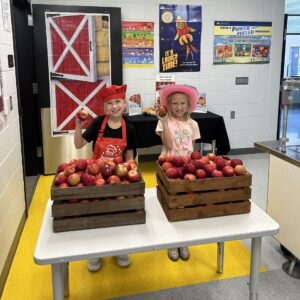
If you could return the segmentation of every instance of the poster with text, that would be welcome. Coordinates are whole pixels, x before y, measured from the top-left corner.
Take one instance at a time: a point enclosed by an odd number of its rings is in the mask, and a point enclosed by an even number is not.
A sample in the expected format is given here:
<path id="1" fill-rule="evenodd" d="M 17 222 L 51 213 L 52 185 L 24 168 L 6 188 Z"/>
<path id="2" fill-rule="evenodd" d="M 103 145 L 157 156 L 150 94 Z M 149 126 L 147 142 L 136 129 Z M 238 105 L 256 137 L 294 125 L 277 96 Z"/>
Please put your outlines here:
<path id="1" fill-rule="evenodd" d="M 171 5 L 161 4 L 159 12 L 159 22 L 160 60 L 160 72 L 195 72 L 200 71 L 200 55 L 201 39 L 202 17 L 202 11 L 201 6 L 187 5 Z"/>
<path id="2" fill-rule="evenodd" d="M 136 22 L 122 21 L 122 55 L 123 67 L 127 68 L 146 67 L 154 67 L 154 22 Z"/>
<path id="3" fill-rule="evenodd" d="M 213 64 L 264 64 L 270 62 L 271 39 L 272 35 L 272 22 L 250 22 L 242 21 L 244 22 L 232 21 L 215 21 L 214 26 L 214 33 Z"/>

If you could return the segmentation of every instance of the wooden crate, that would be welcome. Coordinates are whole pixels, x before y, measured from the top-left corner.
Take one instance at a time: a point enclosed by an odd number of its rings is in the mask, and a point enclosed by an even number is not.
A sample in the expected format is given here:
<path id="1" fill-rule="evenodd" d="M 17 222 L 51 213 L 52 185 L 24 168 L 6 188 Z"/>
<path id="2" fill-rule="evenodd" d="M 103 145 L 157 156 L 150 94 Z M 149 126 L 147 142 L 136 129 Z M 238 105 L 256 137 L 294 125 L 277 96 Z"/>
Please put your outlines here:
<path id="1" fill-rule="evenodd" d="M 66 201 L 54 201 L 52 206 L 53 226 L 53 231 L 58 232 L 78 230 L 126 225 L 138 224 L 142 224 L 146 222 L 145 203 L 144 195 L 131 198 L 102 200 L 98 202 L 69 203 Z"/>
<path id="2" fill-rule="evenodd" d="M 80 199 L 94 198 L 113 197 L 118 196 L 139 195 L 144 194 L 145 190 L 145 183 L 140 173 L 141 181 L 127 184 L 121 184 L 97 186 L 70 187 L 66 188 L 59 188 L 55 185 L 53 180 L 51 188 L 51 199 L 54 200 Z"/>
<path id="3" fill-rule="evenodd" d="M 60 232 L 108 227 L 137 224 L 142 224 L 146 222 L 145 201 L 144 197 L 145 189 L 145 182 L 141 176 L 141 181 L 127 184 L 120 184 L 97 186 L 88 186 L 78 187 L 60 188 L 56 187 L 53 182 L 51 189 L 51 198 L 53 201 L 52 209 L 53 223 L 53 232 Z M 72 203 L 67 202 L 71 199 L 99 199 L 99 201 L 95 201 Z M 125 196 L 125 199 L 113 199 L 120 196 Z"/>
<path id="4" fill-rule="evenodd" d="M 188 220 L 202 218 L 221 216 L 246 213 L 250 212 L 251 204 L 249 200 L 251 197 L 251 189 L 252 177 L 250 172 L 243 176 L 212 178 L 199 179 L 192 181 L 184 180 L 178 181 L 173 179 L 169 179 L 157 162 L 157 196 L 164 211 L 167 217 L 170 222 Z"/>

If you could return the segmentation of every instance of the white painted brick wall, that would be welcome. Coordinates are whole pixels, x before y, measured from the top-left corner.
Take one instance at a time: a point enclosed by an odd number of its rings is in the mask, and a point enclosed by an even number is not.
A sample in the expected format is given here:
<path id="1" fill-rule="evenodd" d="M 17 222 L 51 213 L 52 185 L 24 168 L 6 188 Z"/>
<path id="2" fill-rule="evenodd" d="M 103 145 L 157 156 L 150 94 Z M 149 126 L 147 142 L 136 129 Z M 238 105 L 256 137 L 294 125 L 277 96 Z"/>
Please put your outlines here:
<path id="1" fill-rule="evenodd" d="M 13 54 L 13 45 L 12 32 L 3 31 L 2 13 L 0 13 L 0 59 L 2 71 L 2 76 L 3 94 L 5 100 L 12 96 L 13 106 L 13 110 L 9 111 L 7 116 L 2 112 L 0 118 L 1 118 L 0 131 L 0 243 L 1 247 L 0 256 L 0 273 L 1 273 L 14 238 L 22 216 L 25 210 L 25 205 L 24 184 L 22 162 L 20 134 L 19 117 L 18 110 L 16 80 L 14 68 L 8 69 L 7 54 Z M 2 11 L 1 2 L 0 3 L 0 11 Z"/>
<path id="2" fill-rule="evenodd" d="M 154 103 L 155 87 L 155 76 L 159 71 L 158 63 L 159 57 L 158 12 L 160 3 L 202 5 L 202 14 L 201 71 L 192 73 L 175 73 L 177 83 L 188 83 L 196 86 L 198 90 L 207 93 L 209 110 L 223 116 L 226 124 L 232 149 L 248 147 L 253 147 L 254 142 L 276 138 L 280 79 L 283 23 L 285 0 L 231 0 L 167 1 L 149 0 L 145 1 L 135 0 L 111 1 L 96 1 L 68 0 L 63 1 L 53 0 L 32 0 L 32 4 L 46 4 L 121 7 L 122 11 L 122 20 L 131 21 L 155 21 L 155 27 L 154 37 L 155 41 L 155 69 L 123 69 L 124 82 L 128 83 L 128 95 L 135 93 L 141 93 L 144 107 L 150 106 Z M 244 21 L 272 21 L 272 36 L 271 59 L 270 64 L 260 65 L 232 65 L 216 66 L 212 64 L 213 56 L 213 25 L 215 20 Z M 249 77 L 249 86 L 235 86 L 235 77 L 244 77 Z M 233 109 L 236 113 L 236 118 L 232 121 L 229 114 Z"/>

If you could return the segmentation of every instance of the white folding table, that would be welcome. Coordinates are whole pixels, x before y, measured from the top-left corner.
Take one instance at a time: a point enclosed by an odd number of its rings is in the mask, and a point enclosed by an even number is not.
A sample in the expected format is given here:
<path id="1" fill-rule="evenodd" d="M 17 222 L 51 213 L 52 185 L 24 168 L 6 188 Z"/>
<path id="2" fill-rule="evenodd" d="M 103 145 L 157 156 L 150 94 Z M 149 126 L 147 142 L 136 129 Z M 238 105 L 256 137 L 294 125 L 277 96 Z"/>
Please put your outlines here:
<path id="1" fill-rule="evenodd" d="M 51 207 L 52 201 L 48 201 L 40 231 L 34 255 L 35 264 L 44 265 L 51 264 L 52 272 L 53 298 L 57 300 L 64 299 L 64 295 L 68 288 L 68 263 L 72 261 L 85 260 L 93 258 L 143 252 L 178 247 L 184 245 L 188 246 L 218 242 L 218 270 L 222 271 L 223 242 L 233 240 L 252 238 L 251 251 L 250 288 L 249 299 L 258 299 L 258 282 L 261 253 L 261 245 L 262 237 L 274 235 L 279 232 L 279 225 L 253 202 L 250 213 L 237 215 L 192 220 L 177 222 L 169 222 L 164 213 L 156 196 L 156 189 L 152 188 L 145 191 L 146 220 L 145 224 L 123 226 L 66 232 L 54 233 L 52 227 Z"/>

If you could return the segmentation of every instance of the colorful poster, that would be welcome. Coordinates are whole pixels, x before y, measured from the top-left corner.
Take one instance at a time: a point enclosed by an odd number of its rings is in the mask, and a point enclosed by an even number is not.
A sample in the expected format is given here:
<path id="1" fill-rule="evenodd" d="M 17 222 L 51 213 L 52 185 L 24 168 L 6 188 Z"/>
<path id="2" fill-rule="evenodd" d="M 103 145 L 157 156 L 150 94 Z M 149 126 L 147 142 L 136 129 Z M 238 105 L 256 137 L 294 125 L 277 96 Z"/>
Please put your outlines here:
<path id="1" fill-rule="evenodd" d="M 214 37 L 213 60 L 214 64 L 241 64 L 245 63 L 258 64 L 269 63 L 270 59 L 271 40 L 272 32 L 272 22 L 248 22 L 226 21 L 215 21 L 214 28 Z"/>
<path id="2" fill-rule="evenodd" d="M 122 21 L 122 55 L 123 67 L 127 68 L 146 67 L 154 67 L 154 22 L 136 22 Z"/>
<path id="3" fill-rule="evenodd" d="M 160 52 L 160 72 L 195 72 L 200 71 L 200 53 L 201 39 L 202 17 L 202 11 L 201 6 L 187 5 L 169 5 L 161 4 L 159 14 L 159 23 L 160 27 L 159 30 Z"/>

